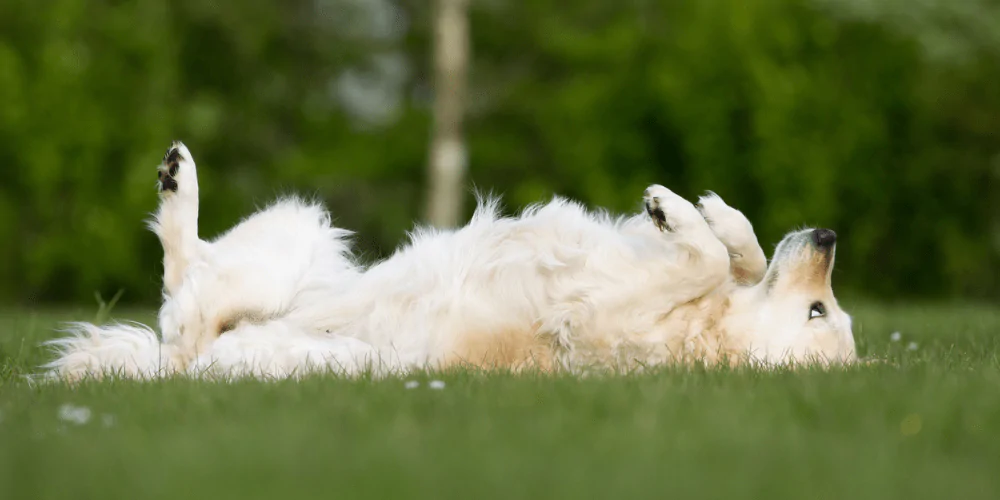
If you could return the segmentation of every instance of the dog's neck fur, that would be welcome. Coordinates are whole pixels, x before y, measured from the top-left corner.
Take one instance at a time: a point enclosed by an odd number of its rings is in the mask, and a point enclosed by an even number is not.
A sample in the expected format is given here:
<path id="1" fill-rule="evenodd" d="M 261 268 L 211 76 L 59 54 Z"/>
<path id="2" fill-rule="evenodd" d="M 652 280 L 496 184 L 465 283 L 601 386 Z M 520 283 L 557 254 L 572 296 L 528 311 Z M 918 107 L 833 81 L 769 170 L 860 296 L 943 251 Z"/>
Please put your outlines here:
<path id="1" fill-rule="evenodd" d="M 727 364 L 733 366 L 744 362 L 745 352 L 753 339 L 752 322 L 745 321 L 748 313 L 741 304 L 745 303 L 748 289 L 729 279 L 707 294 L 676 307 L 664 314 L 654 317 L 646 329 L 636 329 L 638 325 L 620 328 L 610 343 L 606 334 L 589 335 L 585 332 L 577 338 L 570 349 L 561 350 L 559 364 L 576 368 L 606 364 L 608 359 L 616 360 L 616 369 L 626 371 L 645 366 L 678 363 L 686 364 L 701 363 L 708 365 Z"/>

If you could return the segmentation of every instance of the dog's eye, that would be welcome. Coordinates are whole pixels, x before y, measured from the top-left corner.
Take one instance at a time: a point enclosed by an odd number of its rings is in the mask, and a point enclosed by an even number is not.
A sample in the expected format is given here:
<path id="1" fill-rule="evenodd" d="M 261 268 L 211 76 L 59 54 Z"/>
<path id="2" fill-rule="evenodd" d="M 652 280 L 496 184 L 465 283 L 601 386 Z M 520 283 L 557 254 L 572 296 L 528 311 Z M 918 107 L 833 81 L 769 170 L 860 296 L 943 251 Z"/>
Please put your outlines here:
<path id="1" fill-rule="evenodd" d="M 814 302 L 811 306 L 809 314 L 809 319 L 812 319 L 820 317 L 825 316 L 826 312 L 825 307 L 822 302 Z"/>

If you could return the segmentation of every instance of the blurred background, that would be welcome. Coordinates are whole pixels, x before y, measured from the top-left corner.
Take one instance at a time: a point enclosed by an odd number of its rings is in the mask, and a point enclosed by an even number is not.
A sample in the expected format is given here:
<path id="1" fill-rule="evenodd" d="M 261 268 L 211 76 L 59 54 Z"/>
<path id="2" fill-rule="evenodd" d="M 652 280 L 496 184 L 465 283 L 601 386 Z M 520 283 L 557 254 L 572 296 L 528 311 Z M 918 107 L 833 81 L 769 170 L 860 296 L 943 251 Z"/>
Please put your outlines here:
<path id="1" fill-rule="evenodd" d="M 558 193 L 616 211 L 637 211 L 644 186 L 659 182 L 690 198 L 711 189 L 749 216 L 768 254 L 786 231 L 805 225 L 832 227 L 841 235 L 835 281 L 839 293 L 878 298 L 998 299 L 1000 293 L 1000 3 L 989 0 L 473 0 L 459 9 L 468 23 L 468 64 L 459 93 L 464 121 L 453 133 L 463 138 L 467 149 L 458 218 L 466 220 L 474 204 L 472 189 L 503 194 L 509 213 Z M 123 303 L 156 304 L 160 293 L 161 250 L 143 223 L 156 204 L 156 165 L 172 139 L 184 140 L 197 159 L 202 189 L 201 235 L 211 238 L 280 194 L 299 192 L 326 202 L 339 225 L 358 231 L 357 247 L 368 262 L 389 255 L 403 240 L 407 229 L 430 213 L 431 143 L 441 132 L 435 113 L 435 22 L 441 12 L 430 0 L 128 0 L 3 0 L 0 4 L 0 303 L 25 306 L 93 302 L 95 291 L 107 297 L 124 288 Z"/>

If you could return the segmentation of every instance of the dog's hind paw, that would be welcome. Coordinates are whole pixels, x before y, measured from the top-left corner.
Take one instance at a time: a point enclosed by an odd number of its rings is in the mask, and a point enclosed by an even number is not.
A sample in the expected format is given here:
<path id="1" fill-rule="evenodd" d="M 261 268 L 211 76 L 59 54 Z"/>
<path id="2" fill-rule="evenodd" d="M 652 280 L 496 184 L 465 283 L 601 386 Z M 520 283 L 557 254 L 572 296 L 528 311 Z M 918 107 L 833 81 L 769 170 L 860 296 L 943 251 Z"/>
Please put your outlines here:
<path id="1" fill-rule="evenodd" d="M 158 180 L 157 184 L 159 192 L 163 195 L 180 192 L 184 197 L 197 196 L 197 175 L 194 160 L 187 147 L 180 141 L 173 141 L 164 155 L 161 163 L 158 167 Z"/>
<path id="2" fill-rule="evenodd" d="M 182 158 L 180 148 L 184 145 L 178 141 L 174 141 L 164 155 L 163 159 L 158 168 L 158 181 L 157 185 L 160 192 L 176 192 L 178 189 L 177 176 L 179 170 L 180 162 Z"/>

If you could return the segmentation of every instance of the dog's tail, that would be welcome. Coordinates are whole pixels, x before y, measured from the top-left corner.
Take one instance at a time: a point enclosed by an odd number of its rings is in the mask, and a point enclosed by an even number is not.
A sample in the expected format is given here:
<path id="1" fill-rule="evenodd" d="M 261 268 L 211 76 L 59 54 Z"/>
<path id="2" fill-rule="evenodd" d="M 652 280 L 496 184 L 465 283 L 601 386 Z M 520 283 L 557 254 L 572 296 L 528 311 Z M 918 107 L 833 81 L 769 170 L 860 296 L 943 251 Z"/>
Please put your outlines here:
<path id="1" fill-rule="evenodd" d="M 63 331 L 67 336 L 44 343 L 55 351 L 56 359 L 41 367 L 47 371 L 46 376 L 51 378 L 77 380 L 92 377 L 96 378 L 113 377 L 149 379 L 171 374 L 177 371 L 173 345 L 162 344 L 156 333 L 147 326 L 136 323 L 119 323 L 106 326 L 99 326 L 88 323 L 71 323 Z"/>

